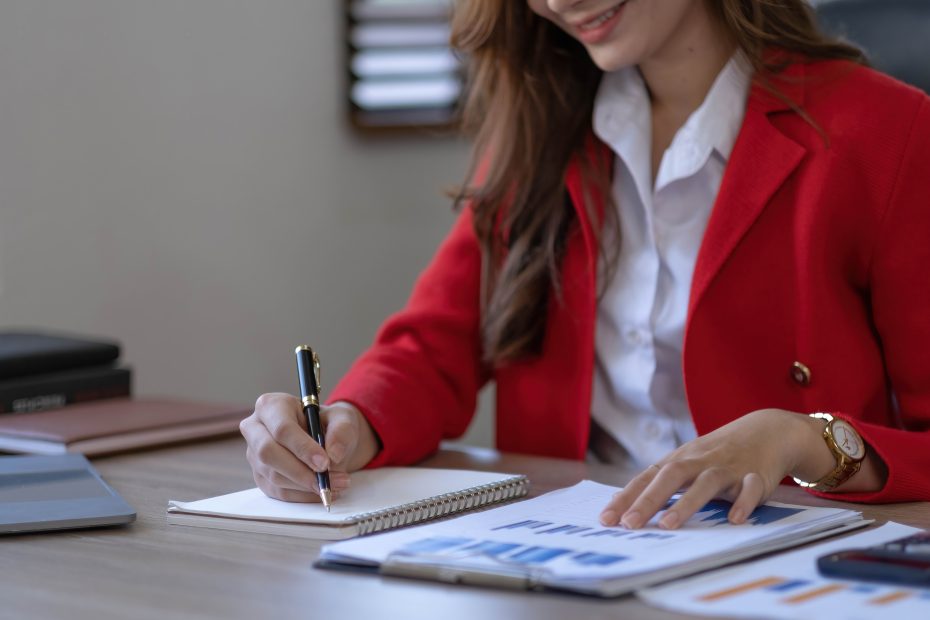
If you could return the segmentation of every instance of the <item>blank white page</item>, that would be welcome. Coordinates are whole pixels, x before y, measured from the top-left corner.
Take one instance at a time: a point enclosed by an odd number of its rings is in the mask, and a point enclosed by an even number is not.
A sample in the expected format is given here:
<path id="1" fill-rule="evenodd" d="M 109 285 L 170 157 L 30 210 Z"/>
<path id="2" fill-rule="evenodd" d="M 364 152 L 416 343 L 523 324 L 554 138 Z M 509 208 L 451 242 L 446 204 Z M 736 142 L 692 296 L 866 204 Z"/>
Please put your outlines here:
<path id="1" fill-rule="evenodd" d="M 267 497 L 260 489 L 256 488 L 192 502 L 169 501 L 169 510 L 196 514 L 297 523 L 342 524 L 352 523 L 360 515 L 449 494 L 457 495 L 463 491 L 484 485 L 499 483 L 519 476 L 490 472 L 421 468 L 382 468 L 356 472 L 351 475 L 350 489 L 340 493 L 328 513 L 322 504 L 285 502 Z"/>

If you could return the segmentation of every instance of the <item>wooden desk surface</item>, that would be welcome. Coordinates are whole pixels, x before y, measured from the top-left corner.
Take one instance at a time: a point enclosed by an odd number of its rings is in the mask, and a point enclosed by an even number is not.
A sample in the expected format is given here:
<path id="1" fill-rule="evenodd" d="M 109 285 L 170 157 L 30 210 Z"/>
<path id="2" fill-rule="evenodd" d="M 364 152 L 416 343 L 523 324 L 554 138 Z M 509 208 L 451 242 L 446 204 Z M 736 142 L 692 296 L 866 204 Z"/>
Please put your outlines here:
<path id="1" fill-rule="evenodd" d="M 342 620 L 358 618 L 452 619 L 515 618 L 674 618 L 679 616 L 645 606 L 633 597 L 606 601 L 568 595 L 513 592 L 316 570 L 310 567 L 320 548 L 320 542 L 284 537 L 166 525 L 165 510 L 169 499 L 194 500 L 254 486 L 244 455 L 244 441 L 234 438 L 94 460 L 103 477 L 138 511 L 138 521 L 125 527 L 0 537 L 0 618 L 138 619 L 199 618 L 330 618 Z M 588 478 L 621 486 L 631 474 L 608 467 L 569 461 L 500 454 L 489 450 L 445 449 L 423 465 L 519 472 L 532 477 L 532 496 Z M 925 503 L 860 507 L 867 516 L 930 528 L 930 505 Z M 780 488 L 776 500 L 830 506 L 795 488 Z"/>

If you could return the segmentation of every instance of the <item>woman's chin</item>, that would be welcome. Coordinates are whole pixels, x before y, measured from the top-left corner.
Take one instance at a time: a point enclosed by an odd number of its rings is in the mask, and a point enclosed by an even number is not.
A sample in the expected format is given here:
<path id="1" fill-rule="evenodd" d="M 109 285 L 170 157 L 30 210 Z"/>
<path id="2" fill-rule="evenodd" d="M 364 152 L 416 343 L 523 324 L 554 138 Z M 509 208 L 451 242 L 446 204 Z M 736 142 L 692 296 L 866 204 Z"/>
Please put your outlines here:
<path id="1" fill-rule="evenodd" d="M 603 44 L 586 46 L 589 55 L 596 66 L 605 72 L 613 72 L 628 67 L 638 65 L 641 60 L 641 55 L 631 51 L 628 46 L 618 42 L 606 42 Z"/>

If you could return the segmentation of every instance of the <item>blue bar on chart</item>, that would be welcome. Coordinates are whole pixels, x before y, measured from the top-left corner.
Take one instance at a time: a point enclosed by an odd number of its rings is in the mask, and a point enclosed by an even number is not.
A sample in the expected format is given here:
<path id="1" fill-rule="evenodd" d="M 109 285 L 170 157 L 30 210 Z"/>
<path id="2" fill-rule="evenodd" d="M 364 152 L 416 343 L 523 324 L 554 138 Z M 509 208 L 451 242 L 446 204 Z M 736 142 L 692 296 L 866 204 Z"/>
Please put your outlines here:
<path id="1" fill-rule="evenodd" d="M 571 557 L 574 562 L 586 566 L 607 566 L 629 559 L 625 556 L 588 552 L 577 554 Z"/>
<path id="2" fill-rule="evenodd" d="M 590 530 L 593 528 L 588 527 L 569 525 L 561 525 L 553 528 L 542 530 L 538 530 L 535 534 L 556 534 L 560 533 L 565 534 L 575 534 Z"/>
<path id="3" fill-rule="evenodd" d="M 631 540 L 644 539 L 665 540 L 677 537 L 673 534 L 653 532 L 644 532 L 636 535 L 631 538 Z"/>
<path id="4" fill-rule="evenodd" d="M 534 520 L 527 520 L 492 528 L 492 531 L 496 530 L 525 528 L 532 529 L 536 529 L 551 525 L 554 523 Z"/>
<path id="5" fill-rule="evenodd" d="M 795 579 L 797 580 L 790 580 L 765 588 L 766 590 L 774 592 L 786 592 L 809 585 L 811 582 L 807 580 Z"/>
<path id="6" fill-rule="evenodd" d="M 403 552 L 412 554 L 423 553 L 439 553 L 474 541 L 470 538 L 448 537 L 433 537 L 413 542 L 404 546 Z"/>
<path id="7" fill-rule="evenodd" d="M 483 541 L 462 548 L 461 551 L 481 554 L 496 557 L 502 554 L 508 553 L 521 547 L 522 545 L 515 543 L 505 543 L 493 541 Z"/>
<path id="8" fill-rule="evenodd" d="M 551 548 L 531 546 L 509 557 L 508 560 L 514 562 L 524 564 L 541 564 L 572 552 L 573 551 L 569 549 Z"/>
<path id="9" fill-rule="evenodd" d="M 603 530 L 599 530 L 582 535 L 582 537 L 600 537 L 605 536 L 619 538 L 632 535 L 634 532 L 629 530 L 619 529 L 605 529 Z"/>
<path id="10" fill-rule="evenodd" d="M 781 520 L 802 512 L 804 508 L 793 508 L 765 505 L 761 505 L 756 508 L 745 521 L 754 526 L 774 523 Z M 718 500 L 712 500 L 702 507 L 690 520 L 715 525 L 721 525 L 728 522 L 727 516 L 732 506 L 730 502 Z"/>

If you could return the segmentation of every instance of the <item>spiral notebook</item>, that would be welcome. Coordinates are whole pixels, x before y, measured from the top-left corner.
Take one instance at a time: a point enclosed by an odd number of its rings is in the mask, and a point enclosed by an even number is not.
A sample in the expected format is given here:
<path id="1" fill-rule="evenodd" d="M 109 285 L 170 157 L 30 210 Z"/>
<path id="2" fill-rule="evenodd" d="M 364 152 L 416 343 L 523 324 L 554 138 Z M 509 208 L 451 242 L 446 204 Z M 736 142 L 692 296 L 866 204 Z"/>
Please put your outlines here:
<path id="1" fill-rule="evenodd" d="M 329 513 L 321 504 L 291 503 L 269 498 L 256 488 L 196 501 L 186 502 L 171 500 L 167 512 L 168 524 L 194 526 L 328 540 L 345 539 L 421 522 L 520 497 L 528 492 L 529 482 L 526 476 L 464 470 L 418 468 L 384 468 L 353 473 L 350 488 L 340 494 Z"/>

